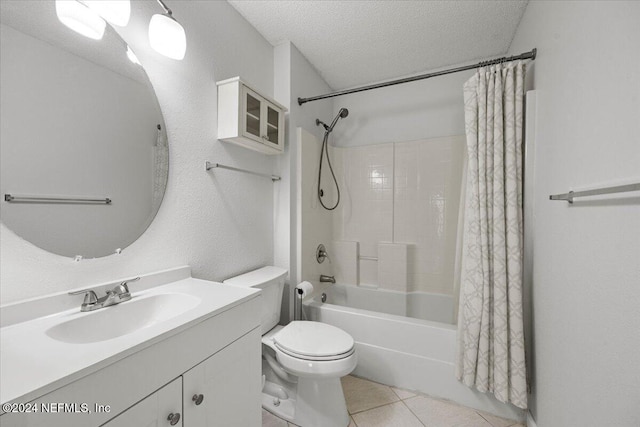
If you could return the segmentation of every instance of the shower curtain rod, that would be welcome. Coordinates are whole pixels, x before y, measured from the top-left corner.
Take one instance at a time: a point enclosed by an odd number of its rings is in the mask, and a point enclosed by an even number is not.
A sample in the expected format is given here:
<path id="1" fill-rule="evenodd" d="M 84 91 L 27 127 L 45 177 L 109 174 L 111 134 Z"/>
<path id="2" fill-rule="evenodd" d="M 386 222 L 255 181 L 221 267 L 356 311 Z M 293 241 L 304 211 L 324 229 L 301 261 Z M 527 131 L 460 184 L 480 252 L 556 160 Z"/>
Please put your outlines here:
<path id="1" fill-rule="evenodd" d="M 468 70 L 495 64 L 517 60 L 521 60 L 530 59 L 535 60 L 537 52 L 536 47 L 529 52 L 526 52 L 519 55 L 504 57 L 492 60 L 482 61 L 476 64 L 459 67 L 400 79 L 344 90 L 316 96 L 307 98 L 298 98 L 298 104 L 301 105 L 308 102 L 339 96 L 375 89 L 381 88 L 398 84 L 406 83 L 429 78 Z"/>

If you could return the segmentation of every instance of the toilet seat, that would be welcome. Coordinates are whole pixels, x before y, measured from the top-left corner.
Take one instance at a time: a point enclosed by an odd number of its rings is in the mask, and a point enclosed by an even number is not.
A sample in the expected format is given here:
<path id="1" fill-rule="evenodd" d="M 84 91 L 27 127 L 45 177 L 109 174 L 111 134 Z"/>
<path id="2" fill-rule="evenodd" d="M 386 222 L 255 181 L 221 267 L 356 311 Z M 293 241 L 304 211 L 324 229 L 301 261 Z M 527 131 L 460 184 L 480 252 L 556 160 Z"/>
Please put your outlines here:
<path id="1" fill-rule="evenodd" d="M 343 359 L 353 354 L 355 350 L 353 338 L 348 334 L 342 330 L 331 325 L 318 322 L 308 321 L 293 321 L 273 335 L 272 339 L 276 348 L 289 356 L 305 360 L 320 361 L 327 361 Z"/>
<path id="2" fill-rule="evenodd" d="M 299 377 L 324 379 L 337 378 L 347 375 L 355 369 L 357 362 L 357 355 L 355 351 L 355 344 L 350 335 L 338 328 L 318 322 L 306 321 L 295 321 L 286 326 L 277 326 L 265 334 L 262 339 L 263 344 L 274 350 L 276 359 L 285 371 Z M 311 334 L 315 332 L 323 337 L 324 343 L 316 343 L 321 340 Z M 331 342 L 331 338 L 337 338 L 336 342 Z M 278 335 L 280 344 L 275 343 Z M 307 338 L 303 339 L 300 334 L 304 334 Z M 321 328 L 325 334 L 317 331 Z M 291 324 L 292 326 L 289 330 L 285 331 Z M 324 325 L 317 328 L 316 325 Z"/>

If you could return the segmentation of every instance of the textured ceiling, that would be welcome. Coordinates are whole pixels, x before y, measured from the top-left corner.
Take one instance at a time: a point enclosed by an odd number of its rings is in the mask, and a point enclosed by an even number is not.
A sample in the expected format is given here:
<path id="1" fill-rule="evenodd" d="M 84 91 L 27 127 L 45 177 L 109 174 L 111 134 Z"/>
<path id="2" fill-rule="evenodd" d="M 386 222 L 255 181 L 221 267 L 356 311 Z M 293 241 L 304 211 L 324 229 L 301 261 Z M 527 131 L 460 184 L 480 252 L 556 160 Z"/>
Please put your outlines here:
<path id="1" fill-rule="evenodd" d="M 322 0 L 271 0 L 267 1 L 228 0 L 273 46 L 290 40 L 313 65 L 332 88 L 336 90 L 398 77 L 500 55 L 507 51 L 528 1 L 466 0 L 427 1 L 349 0 L 338 1 Z"/>

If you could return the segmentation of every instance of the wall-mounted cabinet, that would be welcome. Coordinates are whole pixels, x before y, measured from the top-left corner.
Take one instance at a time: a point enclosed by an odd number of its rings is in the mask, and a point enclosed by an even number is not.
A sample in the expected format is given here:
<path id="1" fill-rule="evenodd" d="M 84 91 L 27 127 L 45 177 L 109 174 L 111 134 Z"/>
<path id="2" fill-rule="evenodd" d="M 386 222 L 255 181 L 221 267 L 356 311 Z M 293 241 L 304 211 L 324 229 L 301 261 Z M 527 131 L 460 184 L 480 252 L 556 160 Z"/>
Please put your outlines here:
<path id="1" fill-rule="evenodd" d="M 260 94 L 237 77 L 217 82 L 218 90 L 218 139 L 240 145 L 247 148 L 267 154 L 281 154 L 284 149 L 284 114 L 287 110 L 284 106 L 269 98 Z"/>

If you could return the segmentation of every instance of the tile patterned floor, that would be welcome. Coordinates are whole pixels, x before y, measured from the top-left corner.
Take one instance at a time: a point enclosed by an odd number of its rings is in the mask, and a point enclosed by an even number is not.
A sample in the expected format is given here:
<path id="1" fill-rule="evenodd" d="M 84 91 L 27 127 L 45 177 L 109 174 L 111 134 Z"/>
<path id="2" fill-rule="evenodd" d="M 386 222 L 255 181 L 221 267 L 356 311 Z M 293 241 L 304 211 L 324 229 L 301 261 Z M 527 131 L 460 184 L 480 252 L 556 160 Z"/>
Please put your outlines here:
<path id="1" fill-rule="evenodd" d="M 501 418 L 450 402 L 433 398 L 423 395 L 373 382 L 352 376 L 342 377 L 342 384 L 351 420 L 349 427 L 524 427 L 524 425 L 512 420 Z M 291 423 L 287 422 L 264 410 L 262 427 L 296 427 Z"/>

